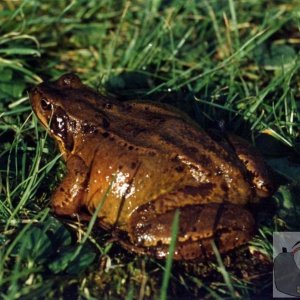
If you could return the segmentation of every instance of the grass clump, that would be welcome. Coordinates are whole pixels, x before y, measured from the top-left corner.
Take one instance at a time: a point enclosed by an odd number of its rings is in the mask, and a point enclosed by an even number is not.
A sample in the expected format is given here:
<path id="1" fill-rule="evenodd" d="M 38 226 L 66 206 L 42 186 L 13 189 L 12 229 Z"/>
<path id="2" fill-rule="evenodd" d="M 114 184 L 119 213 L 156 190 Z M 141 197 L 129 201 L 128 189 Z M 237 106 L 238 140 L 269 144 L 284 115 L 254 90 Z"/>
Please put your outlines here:
<path id="1" fill-rule="evenodd" d="M 0 3 L 0 215 L 0 294 L 3 299 L 25 298 L 116 298 L 125 296 L 129 299 L 172 298 L 222 298 L 226 297 L 247 298 L 271 293 L 271 235 L 274 230 L 299 231 L 299 209 L 298 196 L 300 187 L 299 148 L 299 101 L 300 97 L 299 54 L 299 1 L 180 1 L 95 1 L 26 1 L 5 1 Z M 78 73 L 87 84 L 125 100 L 137 98 L 172 104 L 185 111 L 203 127 L 216 127 L 218 123 L 225 124 L 226 129 L 235 132 L 256 144 L 278 176 L 279 190 L 272 199 L 257 208 L 258 233 L 250 246 L 213 261 L 192 263 L 177 262 L 167 265 L 168 273 L 164 272 L 164 262 L 129 253 L 110 241 L 110 233 L 84 226 L 73 220 L 56 219 L 49 211 L 49 199 L 52 191 L 63 176 L 64 166 L 58 153 L 53 151 L 54 143 L 33 117 L 26 90 L 45 79 L 52 79 L 71 71 Z"/>

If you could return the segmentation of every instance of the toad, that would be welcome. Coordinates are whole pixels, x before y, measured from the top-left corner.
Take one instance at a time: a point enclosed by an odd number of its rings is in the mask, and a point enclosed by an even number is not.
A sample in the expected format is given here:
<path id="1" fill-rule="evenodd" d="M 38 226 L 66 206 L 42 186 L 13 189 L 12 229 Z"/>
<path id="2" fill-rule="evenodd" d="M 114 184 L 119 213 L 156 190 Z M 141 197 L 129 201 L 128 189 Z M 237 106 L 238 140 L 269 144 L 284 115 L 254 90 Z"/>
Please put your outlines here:
<path id="1" fill-rule="evenodd" d="M 55 214 L 69 216 L 97 213 L 99 225 L 108 230 L 118 232 L 120 243 L 129 250 L 154 256 L 158 258 L 164 258 L 168 255 L 172 234 L 172 224 L 176 210 L 179 211 L 178 233 L 176 243 L 174 258 L 188 260 L 206 257 L 213 255 L 212 240 L 222 254 L 245 243 L 251 238 L 255 225 L 254 218 L 244 205 L 272 195 L 273 187 L 267 168 L 262 158 L 254 148 L 241 138 L 228 134 L 219 135 L 207 133 L 183 113 L 169 106 L 150 102 L 136 101 L 122 102 L 99 94 L 94 90 L 83 84 L 75 74 L 67 74 L 52 82 L 43 82 L 30 91 L 30 101 L 35 114 L 56 141 L 66 163 L 67 173 L 53 194 L 51 203 Z"/>

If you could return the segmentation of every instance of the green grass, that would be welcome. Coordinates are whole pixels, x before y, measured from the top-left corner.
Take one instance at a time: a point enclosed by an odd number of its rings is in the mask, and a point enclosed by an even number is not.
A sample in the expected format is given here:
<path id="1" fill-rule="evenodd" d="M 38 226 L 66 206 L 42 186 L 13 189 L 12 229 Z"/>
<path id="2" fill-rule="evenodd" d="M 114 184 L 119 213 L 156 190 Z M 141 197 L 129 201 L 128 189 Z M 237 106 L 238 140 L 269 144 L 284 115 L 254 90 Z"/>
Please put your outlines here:
<path id="1" fill-rule="evenodd" d="M 248 298 L 260 295 L 269 296 L 272 290 L 272 231 L 300 231 L 299 219 L 300 213 L 299 193 L 300 187 L 299 147 L 300 109 L 300 58 L 300 1 L 227 0 L 221 1 L 174 0 L 170 1 L 98 1 L 94 0 L 68 1 L 25 1 L 0 1 L 0 246 L 0 297 L 4 299 L 50 298 L 83 299 L 116 298 L 138 299 L 161 298 Z M 86 84 L 126 100 L 136 98 L 169 103 L 187 112 L 204 128 L 217 127 L 219 122 L 224 122 L 226 129 L 246 138 L 259 148 L 272 168 L 276 171 L 279 189 L 273 197 L 255 207 L 258 228 L 256 236 L 248 246 L 221 257 L 216 253 L 216 260 L 192 263 L 161 261 L 127 252 L 111 240 L 111 233 L 93 227 L 95 220 L 85 226 L 73 220 L 56 219 L 50 212 L 49 199 L 52 191 L 63 176 L 64 165 L 57 150 L 53 152 L 54 142 L 50 139 L 32 114 L 26 90 L 45 79 L 53 79 L 69 71 L 77 72 Z"/>

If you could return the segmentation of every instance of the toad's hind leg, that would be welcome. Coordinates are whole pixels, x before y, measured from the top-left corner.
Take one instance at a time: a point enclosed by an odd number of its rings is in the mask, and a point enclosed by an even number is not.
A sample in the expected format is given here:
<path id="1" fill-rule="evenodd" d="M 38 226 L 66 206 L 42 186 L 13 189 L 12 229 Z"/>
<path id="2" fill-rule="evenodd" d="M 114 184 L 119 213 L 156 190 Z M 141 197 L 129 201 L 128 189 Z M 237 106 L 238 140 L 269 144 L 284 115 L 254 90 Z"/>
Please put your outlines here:
<path id="1" fill-rule="evenodd" d="M 174 259 L 182 259 L 186 260 L 209 257 L 213 255 L 212 241 L 215 242 L 220 252 L 223 253 L 228 251 L 247 242 L 251 238 L 254 225 L 253 215 L 241 206 L 227 203 L 207 203 L 209 204 L 191 205 L 179 208 L 179 227 L 174 256 Z M 129 232 L 132 246 L 127 248 L 141 252 L 151 254 L 159 258 L 163 258 L 167 256 L 171 240 L 172 224 L 176 210 L 174 209 L 161 214 L 157 214 L 152 201 L 138 208 L 133 214 L 131 218 Z"/>
<path id="2" fill-rule="evenodd" d="M 79 212 L 80 206 L 81 206 L 87 181 L 88 169 L 83 160 L 78 156 L 74 155 L 67 159 L 67 173 L 63 180 L 56 189 L 52 197 L 51 202 L 52 207 L 55 213 L 59 215 L 72 215 Z"/>

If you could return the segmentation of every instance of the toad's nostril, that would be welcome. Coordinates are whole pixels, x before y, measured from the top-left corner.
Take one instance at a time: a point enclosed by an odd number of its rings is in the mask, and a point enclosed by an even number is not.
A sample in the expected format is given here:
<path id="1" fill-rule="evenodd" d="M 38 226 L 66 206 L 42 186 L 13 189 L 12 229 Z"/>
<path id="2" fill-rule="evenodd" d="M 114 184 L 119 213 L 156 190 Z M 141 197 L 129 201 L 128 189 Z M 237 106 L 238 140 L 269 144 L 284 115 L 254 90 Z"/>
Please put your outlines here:
<path id="1" fill-rule="evenodd" d="M 31 94 L 36 94 L 38 91 L 37 87 L 33 87 L 29 92 Z"/>

